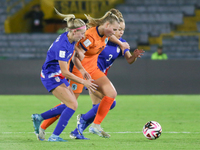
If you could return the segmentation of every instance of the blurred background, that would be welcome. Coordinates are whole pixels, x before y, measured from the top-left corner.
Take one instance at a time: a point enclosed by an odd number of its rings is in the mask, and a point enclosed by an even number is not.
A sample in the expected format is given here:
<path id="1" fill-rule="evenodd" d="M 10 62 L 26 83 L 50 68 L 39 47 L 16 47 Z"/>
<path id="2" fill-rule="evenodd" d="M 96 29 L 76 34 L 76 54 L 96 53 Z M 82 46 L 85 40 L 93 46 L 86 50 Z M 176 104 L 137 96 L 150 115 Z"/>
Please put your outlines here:
<path id="1" fill-rule="evenodd" d="M 49 94 L 40 81 L 40 71 L 46 57 L 46 53 L 49 47 L 59 34 L 63 33 L 66 23 L 54 12 L 54 6 L 60 12 L 64 14 L 75 14 L 76 18 L 80 18 L 86 21 L 84 14 L 89 14 L 95 18 L 101 17 L 111 8 L 119 9 L 123 14 L 126 24 L 125 32 L 123 38 L 131 45 L 131 51 L 137 48 L 145 50 L 145 54 L 131 66 L 127 64 L 125 59 L 118 59 L 110 70 L 108 76 L 115 86 L 119 94 L 200 94 L 200 29 L 200 0 L 6 0 L 1 2 L 0 9 L 0 89 L 0 94 Z M 85 91 L 82 93 L 86 94 L 89 92 Z"/>

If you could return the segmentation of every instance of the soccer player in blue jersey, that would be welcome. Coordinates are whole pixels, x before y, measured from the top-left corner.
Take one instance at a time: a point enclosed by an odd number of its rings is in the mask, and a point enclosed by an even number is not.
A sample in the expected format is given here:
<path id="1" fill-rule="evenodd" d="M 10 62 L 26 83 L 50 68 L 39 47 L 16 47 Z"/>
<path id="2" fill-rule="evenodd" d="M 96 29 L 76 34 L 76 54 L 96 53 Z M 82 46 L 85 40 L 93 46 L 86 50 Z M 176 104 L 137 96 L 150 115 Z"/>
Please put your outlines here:
<path id="1" fill-rule="evenodd" d="M 128 49 L 126 49 L 123 51 L 121 50 L 117 44 L 110 42 L 109 41 L 105 48 L 101 53 L 98 58 L 98 66 L 100 70 L 106 74 L 107 74 L 108 69 L 109 69 L 115 60 L 115 59 L 119 57 L 124 56 L 129 64 L 132 64 L 139 56 L 139 59 L 144 52 L 145 51 L 136 49 L 133 53 L 133 56 Z M 85 114 L 79 115 L 77 117 L 77 128 L 73 131 L 71 132 L 70 137 L 73 139 L 88 139 L 84 137 L 82 133 L 87 127 L 89 125 L 92 123 L 96 115 L 98 108 L 100 102 L 103 96 L 100 92 L 95 91 L 96 94 L 89 92 L 93 103 L 93 108 Z M 125 40 L 121 38 L 124 32 L 125 28 L 125 25 L 124 20 L 121 16 L 120 21 L 120 27 L 116 33 L 115 34 L 115 35 L 120 41 L 125 42 Z M 59 117 L 55 117 L 48 120 L 45 120 L 45 124 L 44 121 L 41 126 L 43 131 Z M 116 101 L 114 101 L 110 109 L 114 108 L 116 104 Z M 90 132 L 94 133 L 94 129 L 90 128 Z M 45 137 L 44 136 L 44 132 L 41 132 L 41 136 Z"/>
<path id="2" fill-rule="evenodd" d="M 55 129 L 52 134 L 47 141 L 56 142 L 67 142 L 64 140 L 59 136 L 67 125 L 70 118 L 71 118 L 78 106 L 76 98 L 67 80 L 68 79 L 76 82 L 82 84 L 92 91 L 96 90 L 97 86 L 98 85 L 94 84 L 92 79 L 86 80 L 80 78 L 69 72 L 68 67 L 68 63 L 72 56 L 74 52 L 76 42 L 77 42 L 84 37 L 86 31 L 86 27 L 85 23 L 81 19 L 77 19 L 74 15 L 64 15 L 65 19 L 63 19 L 67 21 L 67 27 L 68 31 L 60 35 L 53 43 L 48 50 L 46 60 L 42 67 L 41 76 L 41 80 L 46 89 L 63 103 L 57 107 L 40 114 L 32 114 L 32 119 L 36 135 L 40 134 L 39 133 L 39 129 L 40 125 L 43 120 L 51 118 L 61 114 L 60 118 Z M 43 140 L 42 138 L 38 140 Z"/>

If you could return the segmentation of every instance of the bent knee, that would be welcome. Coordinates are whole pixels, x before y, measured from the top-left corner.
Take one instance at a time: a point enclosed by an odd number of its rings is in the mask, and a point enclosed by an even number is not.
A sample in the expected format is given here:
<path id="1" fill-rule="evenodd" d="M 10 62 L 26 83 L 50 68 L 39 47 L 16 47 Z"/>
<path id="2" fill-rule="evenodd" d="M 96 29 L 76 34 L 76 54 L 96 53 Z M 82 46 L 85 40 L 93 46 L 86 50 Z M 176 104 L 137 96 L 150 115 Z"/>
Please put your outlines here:
<path id="1" fill-rule="evenodd" d="M 117 95 L 117 91 L 115 90 L 109 94 L 111 96 L 108 96 L 115 99 Z"/>
<path id="2" fill-rule="evenodd" d="M 114 98 L 115 99 L 117 95 L 117 91 L 113 89 L 114 90 L 106 91 L 104 94 L 104 95 L 110 97 L 110 98 Z"/>
<path id="3" fill-rule="evenodd" d="M 78 105 L 77 101 L 74 105 L 74 109 L 75 111 L 78 107 Z"/>
<path id="4" fill-rule="evenodd" d="M 75 102 L 70 104 L 68 107 L 74 110 L 76 110 L 78 108 L 78 104 L 77 101 Z"/>

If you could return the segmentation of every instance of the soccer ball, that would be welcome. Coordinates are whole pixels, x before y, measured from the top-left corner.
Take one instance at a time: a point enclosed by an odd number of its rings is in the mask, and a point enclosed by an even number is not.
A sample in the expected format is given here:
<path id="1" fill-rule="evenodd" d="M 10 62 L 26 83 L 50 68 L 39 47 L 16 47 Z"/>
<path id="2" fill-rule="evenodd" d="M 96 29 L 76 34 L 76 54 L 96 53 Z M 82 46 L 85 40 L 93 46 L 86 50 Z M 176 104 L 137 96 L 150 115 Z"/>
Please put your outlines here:
<path id="1" fill-rule="evenodd" d="M 161 126 L 158 122 L 154 121 L 150 121 L 146 123 L 143 128 L 143 133 L 146 138 L 150 140 L 154 140 L 160 137 L 161 136 L 162 128 Z"/>

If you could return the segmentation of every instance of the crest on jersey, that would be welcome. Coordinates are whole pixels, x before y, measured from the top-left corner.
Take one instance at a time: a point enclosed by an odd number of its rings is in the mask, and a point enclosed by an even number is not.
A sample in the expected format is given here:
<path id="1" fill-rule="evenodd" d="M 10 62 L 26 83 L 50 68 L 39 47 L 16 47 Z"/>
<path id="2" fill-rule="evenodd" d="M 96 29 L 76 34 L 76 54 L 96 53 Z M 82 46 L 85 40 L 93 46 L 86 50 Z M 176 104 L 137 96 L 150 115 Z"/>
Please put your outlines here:
<path id="1" fill-rule="evenodd" d="M 84 47 L 88 47 L 91 43 L 92 42 L 88 39 L 83 42 L 83 44 L 86 46 Z"/>
<path id="2" fill-rule="evenodd" d="M 107 44 L 108 40 L 108 38 L 105 39 L 105 44 Z"/>
<path id="3" fill-rule="evenodd" d="M 120 48 L 118 46 L 116 51 L 117 51 L 118 54 L 120 52 Z"/>
<path id="4" fill-rule="evenodd" d="M 60 78 L 59 77 L 55 77 L 56 82 L 60 82 Z"/>
<path id="5" fill-rule="evenodd" d="M 76 90 L 77 88 L 77 84 L 72 84 L 71 88 L 72 86 L 72 90 Z"/>

